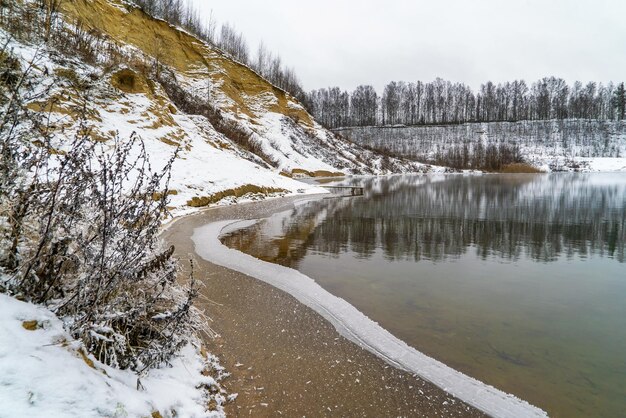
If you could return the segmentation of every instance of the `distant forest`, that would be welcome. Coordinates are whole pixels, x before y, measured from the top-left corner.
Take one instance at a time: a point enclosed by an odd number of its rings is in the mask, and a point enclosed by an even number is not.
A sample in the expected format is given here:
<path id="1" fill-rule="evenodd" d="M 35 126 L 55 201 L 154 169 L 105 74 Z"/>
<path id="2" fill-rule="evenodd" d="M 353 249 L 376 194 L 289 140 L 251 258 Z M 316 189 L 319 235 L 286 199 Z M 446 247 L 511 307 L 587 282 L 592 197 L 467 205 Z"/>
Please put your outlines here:
<path id="1" fill-rule="evenodd" d="M 484 122 L 563 119 L 575 118 L 605 120 L 623 120 L 625 116 L 626 98 L 624 83 L 616 85 L 591 82 L 584 84 L 578 81 L 570 86 L 561 78 L 547 77 L 528 85 L 524 80 L 495 84 L 490 81 L 482 85 L 476 94 L 467 84 L 449 82 L 438 77 L 434 82 L 425 83 L 420 81 L 408 83 L 392 81 L 385 86 L 381 97 L 371 85 L 360 85 L 350 93 L 337 87 L 319 89 L 308 93 L 306 101 L 307 107 L 320 123 L 329 128 L 356 126 L 456 124 L 470 122 Z"/>
<path id="2" fill-rule="evenodd" d="M 284 65 L 280 56 L 270 51 L 263 43 L 259 44 L 255 54 L 251 53 L 244 36 L 228 23 L 218 25 L 212 16 L 204 20 L 188 0 L 134 0 L 138 5 L 148 13 L 183 28 L 227 53 L 240 62 L 248 66 L 272 83 L 300 100 L 314 117 L 327 128 L 362 126 L 459 124 L 469 122 L 481 122 L 568 119 L 572 118 L 606 120 L 624 120 L 626 110 L 626 94 L 623 82 L 618 84 L 589 82 L 585 84 L 578 81 L 569 86 L 562 78 L 547 77 L 530 84 L 523 80 L 496 84 L 487 81 L 476 93 L 464 83 L 454 83 L 438 78 L 432 82 L 413 82 L 393 81 L 386 85 L 380 96 L 372 85 L 359 85 L 352 93 L 333 86 L 306 93 L 293 68 Z"/>

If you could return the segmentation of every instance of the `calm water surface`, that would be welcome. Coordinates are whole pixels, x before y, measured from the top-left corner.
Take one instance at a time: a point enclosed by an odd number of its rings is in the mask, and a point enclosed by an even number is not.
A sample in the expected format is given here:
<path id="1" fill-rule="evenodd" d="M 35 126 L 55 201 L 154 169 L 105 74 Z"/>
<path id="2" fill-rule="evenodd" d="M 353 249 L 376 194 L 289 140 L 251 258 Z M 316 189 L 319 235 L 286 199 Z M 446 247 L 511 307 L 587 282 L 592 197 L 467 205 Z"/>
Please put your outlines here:
<path id="1" fill-rule="evenodd" d="M 351 180 L 347 183 L 365 186 L 364 197 L 324 199 L 301 206 L 225 237 L 224 243 L 265 260 L 294 268 L 311 277 L 330 292 L 345 299 L 405 342 L 457 369 L 541 407 L 556 417 L 626 417 L 626 174 L 553 174 L 549 175 L 411 176 Z"/>

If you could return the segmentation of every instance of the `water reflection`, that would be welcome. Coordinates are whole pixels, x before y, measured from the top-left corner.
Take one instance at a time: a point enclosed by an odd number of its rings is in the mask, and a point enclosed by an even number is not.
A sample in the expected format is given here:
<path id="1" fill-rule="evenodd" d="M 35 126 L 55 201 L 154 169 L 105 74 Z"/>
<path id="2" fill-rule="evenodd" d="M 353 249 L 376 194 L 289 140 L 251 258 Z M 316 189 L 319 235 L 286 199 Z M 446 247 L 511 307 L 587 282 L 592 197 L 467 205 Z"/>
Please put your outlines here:
<path id="1" fill-rule="evenodd" d="M 403 341 L 461 371 L 540 406 L 556 417 L 621 417 L 626 408 L 626 279 L 624 272 L 626 209 L 626 174 L 557 174 L 553 175 L 411 176 L 351 180 L 347 183 L 365 187 L 365 196 L 357 198 L 333 198 L 313 202 L 276 215 L 246 230 L 235 232 L 224 239 L 226 244 L 263 259 L 298 269 L 316 280 L 324 288 L 354 305 Z"/>
<path id="2" fill-rule="evenodd" d="M 380 248 L 387 260 L 440 261 L 457 258 L 473 250 L 479 258 L 495 257 L 512 261 L 527 258 L 541 262 L 553 262 L 563 256 L 568 258 L 596 256 L 612 258 L 621 263 L 625 261 L 626 211 L 626 177 L 618 174 L 582 174 L 570 175 L 557 174 L 553 175 L 419 176 L 400 176 L 383 179 L 357 179 L 352 182 L 365 187 L 365 196 L 361 198 L 335 198 L 314 202 L 277 215 L 246 230 L 237 232 L 225 238 L 225 243 L 266 260 L 297 268 L 299 261 L 311 251 L 334 255 L 351 252 L 360 258 L 368 259 Z"/>

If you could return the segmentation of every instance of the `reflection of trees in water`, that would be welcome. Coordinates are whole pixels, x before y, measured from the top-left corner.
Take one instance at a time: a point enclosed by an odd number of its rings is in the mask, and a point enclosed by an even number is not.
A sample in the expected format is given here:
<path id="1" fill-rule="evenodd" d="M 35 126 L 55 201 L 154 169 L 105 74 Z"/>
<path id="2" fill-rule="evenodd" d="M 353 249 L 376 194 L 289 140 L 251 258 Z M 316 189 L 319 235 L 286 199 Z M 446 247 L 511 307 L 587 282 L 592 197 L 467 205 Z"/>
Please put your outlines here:
<path id="1" fill-rule="evenodd" d="M 441 260 L 462 255 L 474 247 L 478 256 L 485 258 L 492 255 L 514 260 L 526 256 L 538 261 L 553 261 L 562 255 L 584 257 L 594 254 L 613 257 L 621 262 L 625 261 L 624 245 L 626 234 L 626 183 L 596 184 L 598 175 L 496 176 L 400 177 L 362 181 L 366 188 L 366 198 L 330 199 L 296 208 L 281 221 L 281 237 L 274 237 L 272 246 L 258 239 L 258 234 L 268 235 L 268 225 L 261 224 L 244 234 L 247 248 L 236 245 L 245 251 L 268 260 L 294 266 L 310 250 L 332 255 L 352 250 L 358 257 L 369 258 L 380 247 L 388 260 Z"/>

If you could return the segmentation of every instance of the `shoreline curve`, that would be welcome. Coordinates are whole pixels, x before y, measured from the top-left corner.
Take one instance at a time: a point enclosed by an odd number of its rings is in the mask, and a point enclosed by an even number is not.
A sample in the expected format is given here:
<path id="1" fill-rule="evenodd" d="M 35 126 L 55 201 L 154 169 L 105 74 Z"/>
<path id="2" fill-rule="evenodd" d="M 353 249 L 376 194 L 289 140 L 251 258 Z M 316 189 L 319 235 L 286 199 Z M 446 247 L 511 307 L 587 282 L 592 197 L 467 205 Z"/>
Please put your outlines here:
<path id="1" fill-rule="evenodd" d="M 547 413 L 527 402 L 457 371 L 409 346 L 366 316 L 346 301 L 329 293 L 311 278 L 293 269 L 262 261 L 237 250 L 231 249 L 222 244 L 219 238 L 226 231 L 241 228 L 259 221 L 257 220 L 227 220 L 209 223 L 194 229 L 191 239 L 194 243 L 196 254 L 207 261 L 239 272 L 263 281 L 293 296 L 300 302 L 317 312 L 337 329 L 340 334 L 397 368 L 414 374 L 436 385 L 452 395 L 491 416 L 504 418 L 525 417 L 548 417 Z"/>

